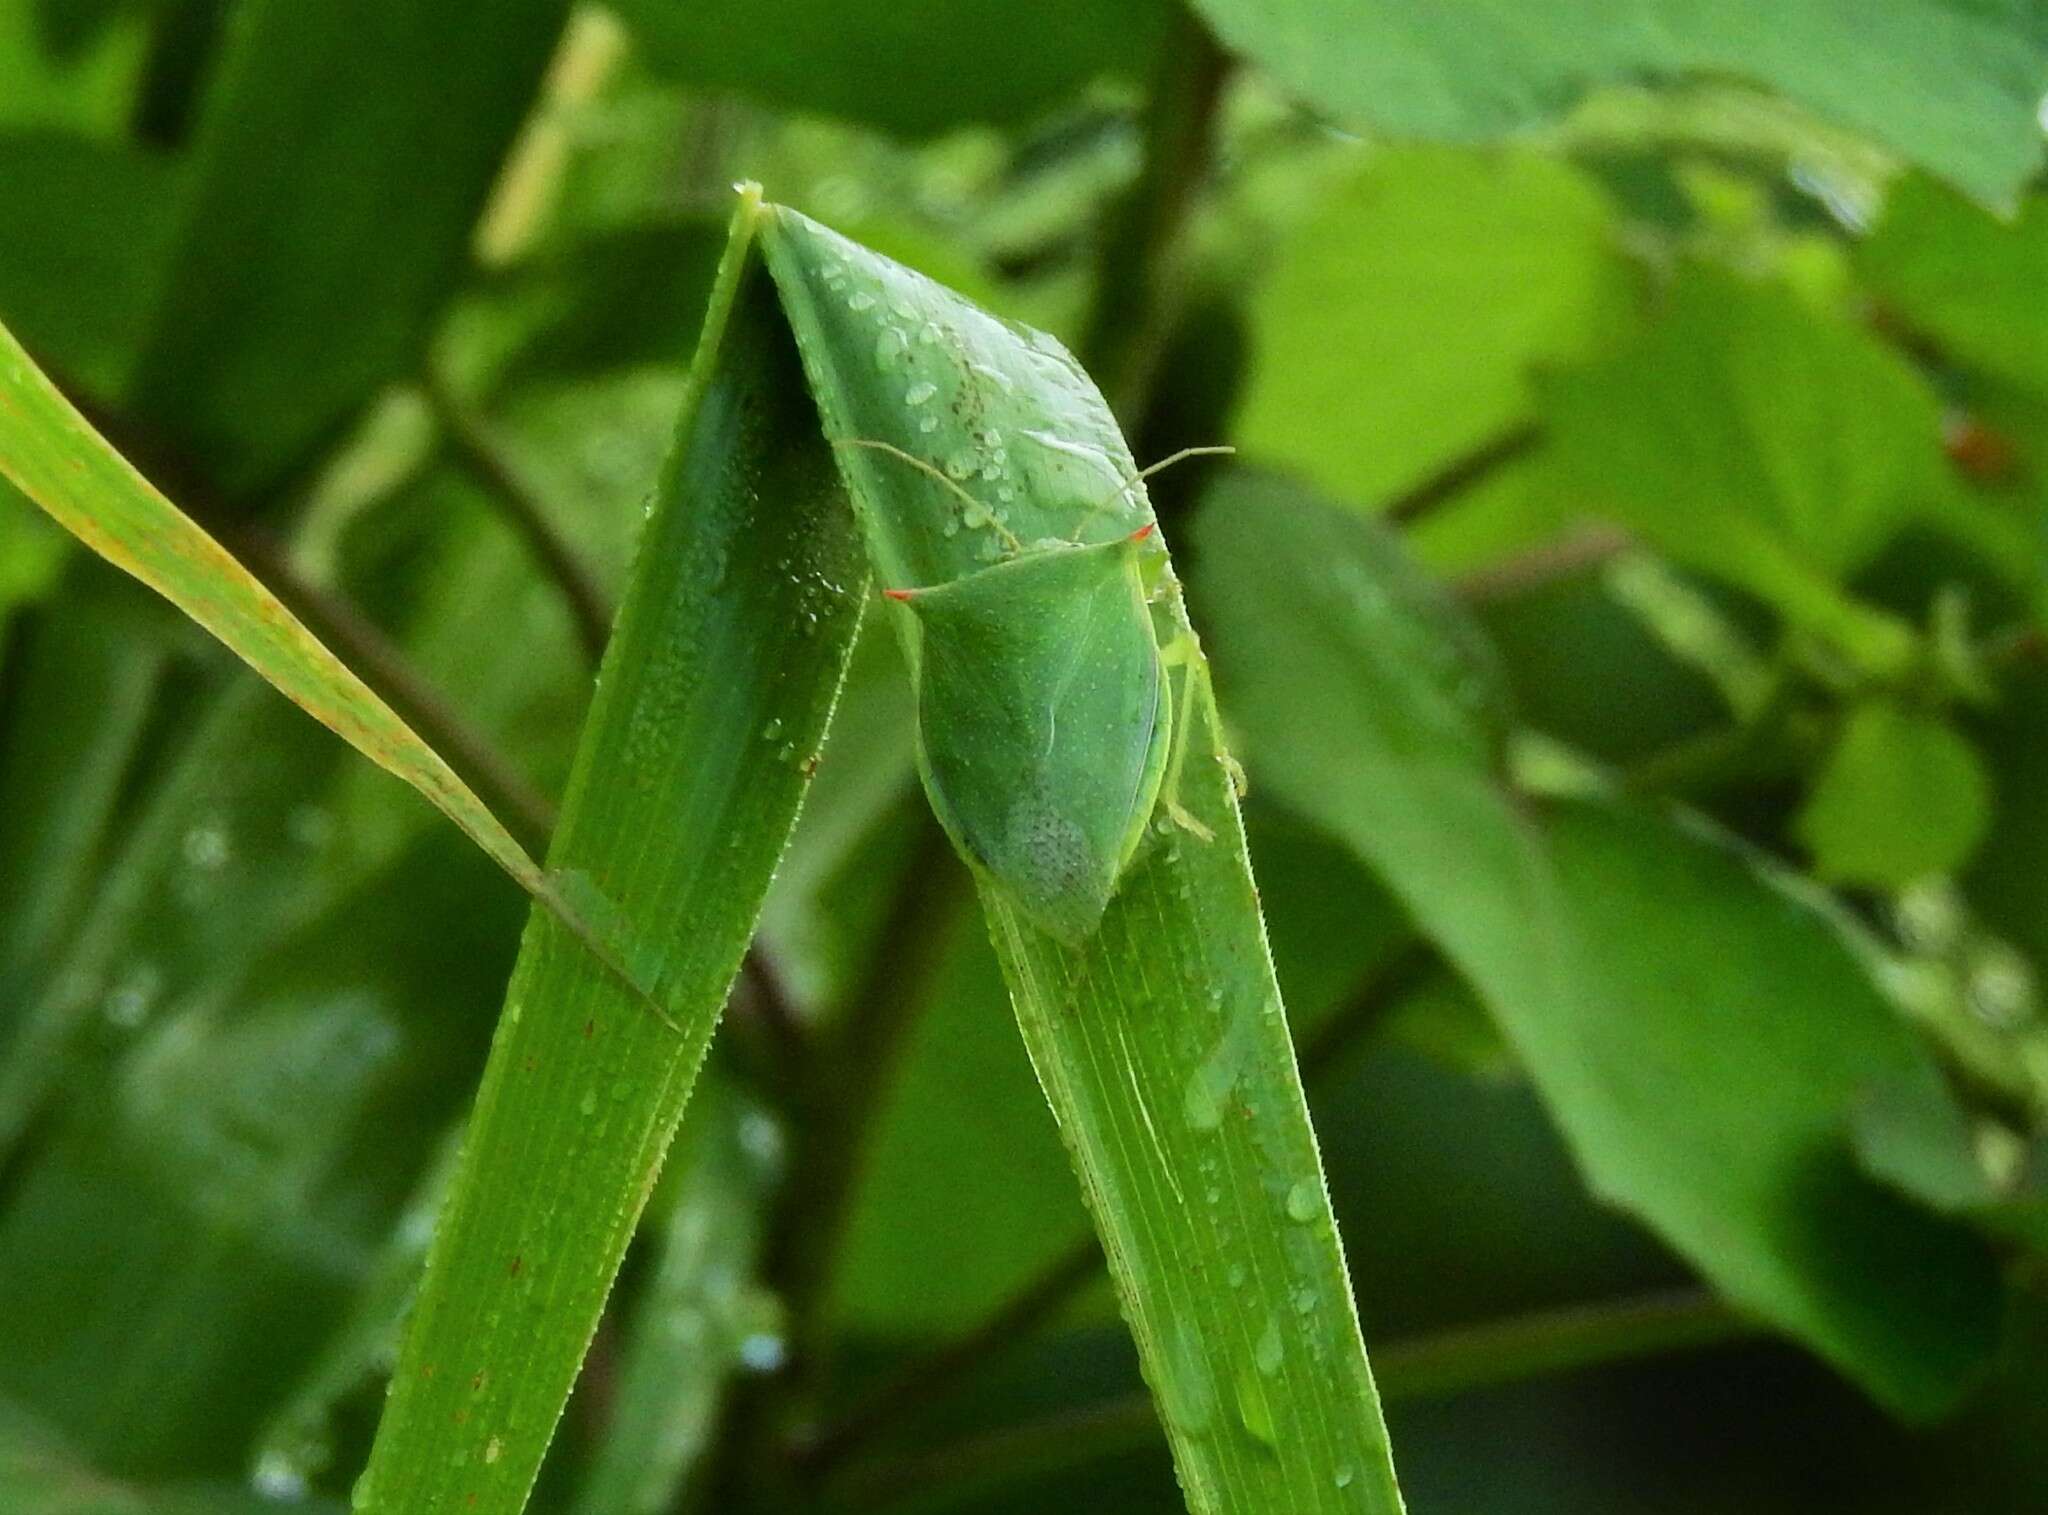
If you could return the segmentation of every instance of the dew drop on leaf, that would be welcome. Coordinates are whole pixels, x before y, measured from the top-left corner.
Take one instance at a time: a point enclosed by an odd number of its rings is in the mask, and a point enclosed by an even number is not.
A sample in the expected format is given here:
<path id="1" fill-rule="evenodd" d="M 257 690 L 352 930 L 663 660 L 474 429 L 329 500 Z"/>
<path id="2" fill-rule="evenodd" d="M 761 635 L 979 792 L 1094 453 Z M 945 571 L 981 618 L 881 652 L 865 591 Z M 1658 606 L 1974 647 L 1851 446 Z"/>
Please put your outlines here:
<path id="1" fill-rule="evenodd" d="M 1304 1223 L 1314 1220 L 1321 1212 L 1321 1202 L 1317 1185 L 1307 1179 L 1295 1183 L 1288 1192 L 1285 1203 L 1286 1212 L 1291 1219 Z"/>

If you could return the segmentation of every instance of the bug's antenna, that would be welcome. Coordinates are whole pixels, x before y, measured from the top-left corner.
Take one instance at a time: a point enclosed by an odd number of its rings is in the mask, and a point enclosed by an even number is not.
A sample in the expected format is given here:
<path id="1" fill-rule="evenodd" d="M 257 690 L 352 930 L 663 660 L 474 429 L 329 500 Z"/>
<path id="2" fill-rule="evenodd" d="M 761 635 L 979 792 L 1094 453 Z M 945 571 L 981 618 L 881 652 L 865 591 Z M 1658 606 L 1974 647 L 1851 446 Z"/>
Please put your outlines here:
<path id="1" fill-rule="evenodd" d="M 1179 450 L 1139 471 L 1125 487 L 1126 491 L 1152 476 L 1189 459 L 1202 456 L 1228 456 L 1236 454 L 1236 447 L 1228 445 L 1189 446 Z"/>
<path id="2" fill-rule="evenodd" d="M 930 462 L 884 441 L 869 439 L 848 439 L 832 442 L 835 448 L 857 448 L 877 451 L 893 457 L 927 475 L 959 499 L 970 510 L 969 523 L 978 517 L 985 518 L 1005 540 L 1012 553 L 1021 549 L 1021 542 L 998 521 L 990 507 L 967 491 L 962 485 Z"/>
<path id="3" fill-rule="evenodd" d="M 1228 445 L 1190 446 L 1179 450 L 1135 473 L 1108 499 L 1090 508 L 1090 514 L 1100 513 L 1127 499 L 1144 480 L 1193 457 L 1235 455 L 1236 448 Z"/>

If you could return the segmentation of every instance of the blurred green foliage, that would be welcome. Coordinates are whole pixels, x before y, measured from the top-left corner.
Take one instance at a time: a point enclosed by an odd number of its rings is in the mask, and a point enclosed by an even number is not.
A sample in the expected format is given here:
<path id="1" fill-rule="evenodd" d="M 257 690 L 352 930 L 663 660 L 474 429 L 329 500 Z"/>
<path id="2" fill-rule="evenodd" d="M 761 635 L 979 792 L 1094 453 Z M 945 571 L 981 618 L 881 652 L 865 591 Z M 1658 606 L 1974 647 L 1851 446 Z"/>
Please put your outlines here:
<path id="1" fill-rule="evenodd" d="M 1223 441 L 1242 452 L 1155 481 L 1249 781 L 1252 857 L 1411 1510 L 2009 1512 L 2039 1502 L 2048 1044 L 2035 984 L 2048 961 L 2048 705 L 2041 550 L 2048 524 L 2047 209 L 2038 181 L 2048 28 L 2025 0 L 1471 6 L 1223 0 L 1124 7 L 625 5 L 23 0 L 0 9 L 0 316 L 125 449 L 240 552 L 285 567 L 359 669 L 409 689 L 547 825 L 590 693 L 590 664 L 535 530 L 567 544 L 602 597 L 617 595 L 674 421 L 734 177 L 1079 346 L 1093 369 L 1148 375 L 1123 421 L 1144 458 Z M 520 927 L 517 893 L 428 811 L 0 495 L 0 1507 L 34 1515 L 340 1508 L 367 1449 L 448 1146 L 471 1100 Z M 536 1509 L 770 1508 L 791 1483 L 829 1509 L 1180 1509 L 1067 1164 L 971 912 L 903 919 L 920 866 L 901 674 L 885 638 L 866 638 L 711 1066 L 719 1096 L 692 1119 L 558 1433 Z M 809 1116 L 802 1050 L 927 944 L 935 957 L 853 1081 L 843 1230 L 826 1285 L 790 1319 L 764 1284 L 814 1194 L 775 1157 Z M 1429 1401 L 1400 1399 L 1398 1364 L 1459 1330 L 1534 1319 L 1625 1361 L 1550 1372 L 1526 1345 Z M 1600 1346 L 1614 1312 L 1673 1297 L 1716 1310 L 1740 1343 Z M 1105 288 L 1144 290 L 1144 309 L 1092 310 Z M 447 423 L 476 421 L 483 467 Z"/>

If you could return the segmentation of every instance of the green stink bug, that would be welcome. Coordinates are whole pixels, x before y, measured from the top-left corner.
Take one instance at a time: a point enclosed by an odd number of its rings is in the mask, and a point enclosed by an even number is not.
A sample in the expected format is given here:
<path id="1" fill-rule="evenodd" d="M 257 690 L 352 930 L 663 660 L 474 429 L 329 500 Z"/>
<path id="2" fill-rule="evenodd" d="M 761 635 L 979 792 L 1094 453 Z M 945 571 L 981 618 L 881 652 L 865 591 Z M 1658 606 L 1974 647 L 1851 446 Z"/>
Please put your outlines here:
<path id="1" fill-rule="evenodd" d="M 1206 840 L 1208 831 L 1181 810 L 1174 795 L 1187 739 L 1188 681 L 1202 672 L 1191 637 L 1159 641 L 1153 607 L 1166 559 L 1151 523 L 1106 542 L 1006 542 L 998 562 L 939 585 L 883 591 L 906 618 L 905 637 L 917 699 L 917 757 L 935 812 L 959 849 L 1035 923 L 1062 939 L 1076 942 L 1093 932 L 1157 809 Z M 889 453 L 928 473 L 931 465 L 886 443 L 850 442 Z M 1229 451 L 1205 447 L 1178 454 L 1134 477 L 1120 493 L 1127 494 L 1147 475 L 1190 454 Z M 1168 671 L 1176 665 L 1187 670 L 1177 702 Z"/>

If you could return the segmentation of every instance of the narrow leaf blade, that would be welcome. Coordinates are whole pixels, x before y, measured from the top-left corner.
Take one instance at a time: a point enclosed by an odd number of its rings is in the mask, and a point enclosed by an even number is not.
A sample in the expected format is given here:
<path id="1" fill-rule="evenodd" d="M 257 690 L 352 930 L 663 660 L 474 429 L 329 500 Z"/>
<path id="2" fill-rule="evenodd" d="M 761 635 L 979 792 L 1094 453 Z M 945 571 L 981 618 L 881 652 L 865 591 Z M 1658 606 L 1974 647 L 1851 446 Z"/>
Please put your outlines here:
<path id="1" fill-rule="evenodd" d="M 450 818 L 531 894 L 548 895 L 549 887 L 533 861 L 452 769 L 222 546 L 168 500 L 106 442 L 33 363 L 14 336 L 0 325 L 0 472 L 89 548 L 161 594 L 213 634 L 280 691 L 374 762 L 410 785 Z"/>
<path id="2" fill-rule="evenodd" d="M 507 1515 L 522 1508 L 751 933 L 817 753 L 857 626 L 864 569 L 853 524 L 767 279 L 749 256 L 756 206 L 744 202 L 707 319 L 679 432 L 597 689 L 551 858 L 641 928 L 636 970 L 651 984 L 683 1034 L 649 1017 L 627 985 L 575 949 L 553 916 L 532 916 L 450 1198 L 356 1505 L 367 1515 L 452 1511 Z"/>

